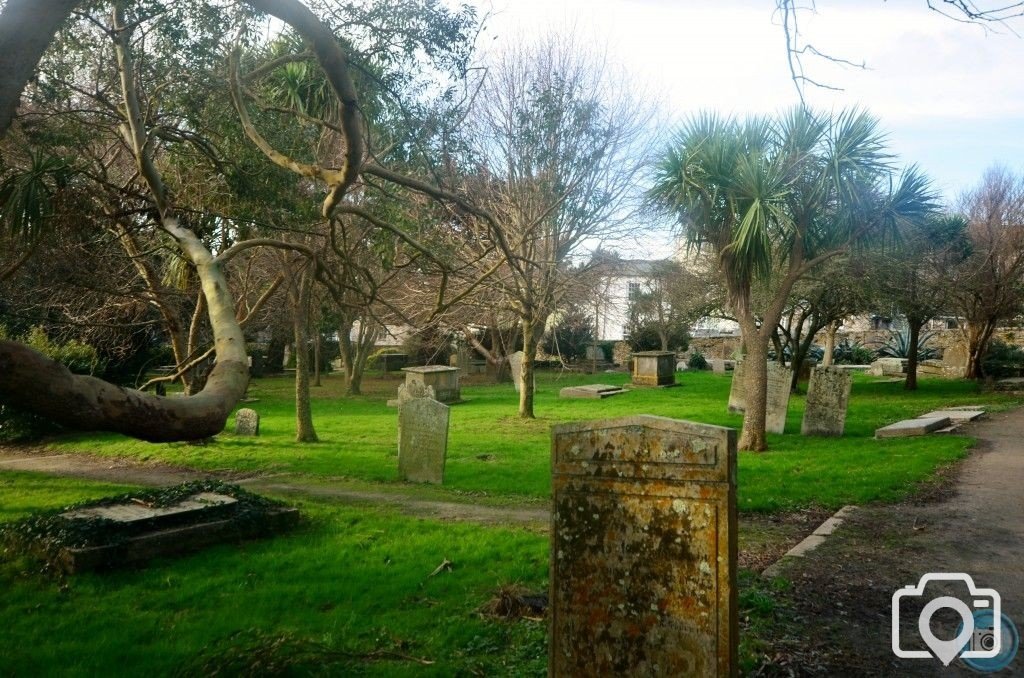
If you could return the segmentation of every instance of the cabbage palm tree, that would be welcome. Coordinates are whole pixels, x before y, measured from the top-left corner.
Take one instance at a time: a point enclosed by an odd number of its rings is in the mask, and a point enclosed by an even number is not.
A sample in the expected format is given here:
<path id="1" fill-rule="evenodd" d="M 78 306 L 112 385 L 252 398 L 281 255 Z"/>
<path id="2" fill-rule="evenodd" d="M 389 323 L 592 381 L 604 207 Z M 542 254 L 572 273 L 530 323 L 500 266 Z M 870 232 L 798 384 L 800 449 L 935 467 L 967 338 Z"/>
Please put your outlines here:
<path id="1" fill-rule="evenodd" d="M 850 110 L 831 117 L 800 108 L 775 118 L 753 117 L 739 120 L 706 113 L 694 118 L 677 133 L 656 168 L 655 184 L 649 195 L 654 203 L 673 214 L 692 248 L 710 248 L 717 258 L 726 283 L 728 304 L 740 325 L 747 354 L 746 410 L 739 448 L 758 451 L 766 449 L 766 361 L 771 332 L 777 325 L 794 284 L 814 267 L 861 244 L 893 238 L 902 222 L 918 222 L 934 212 L 934 198 L 926 178 L 913 166 L 896 176 L 876 119 L 861 110 Z M 755 286 L 768 289 L 767 295 L 751 295 Z"/>

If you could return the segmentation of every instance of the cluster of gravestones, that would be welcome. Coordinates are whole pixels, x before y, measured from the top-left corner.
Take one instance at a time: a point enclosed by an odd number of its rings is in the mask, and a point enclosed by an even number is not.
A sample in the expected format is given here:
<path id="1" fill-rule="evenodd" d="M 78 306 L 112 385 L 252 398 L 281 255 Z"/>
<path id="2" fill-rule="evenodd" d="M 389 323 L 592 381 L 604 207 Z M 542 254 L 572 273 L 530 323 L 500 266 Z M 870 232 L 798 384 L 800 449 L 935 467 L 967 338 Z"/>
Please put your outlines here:
<path id="1" fill-rule="evenodd" d="M 801 431 L 802 435 L 827 436 L 842 436 L 844 429 L 847 409 L 852 383 L 852 376 L 848 370 L 832 366 L 816 366 L 811 370 Z M 767 365 L 766 431 L 774 433 L 784 433 L 792 382 L 792 371 L 784 366 L 772 362 Z M 729 411 L 740 413 L 746 411 L 745 396 L 746 365 L 743 360 L 735 363 L 728 405 Z"/>

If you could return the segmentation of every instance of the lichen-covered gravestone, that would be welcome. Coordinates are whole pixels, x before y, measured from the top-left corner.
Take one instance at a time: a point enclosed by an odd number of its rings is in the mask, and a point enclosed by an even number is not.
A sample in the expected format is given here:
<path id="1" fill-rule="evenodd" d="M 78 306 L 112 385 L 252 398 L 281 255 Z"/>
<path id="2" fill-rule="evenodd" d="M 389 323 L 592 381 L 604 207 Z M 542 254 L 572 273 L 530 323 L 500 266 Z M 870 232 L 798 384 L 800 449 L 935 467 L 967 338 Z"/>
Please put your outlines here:
<path id="1" fill-rule="evenodd" d="M 728 404 L 728 411 L 735 413 L 743 413 L 746 407 L 745 384 L 745 361 L 737 361 L 733 371 Z"/>
<path id="2" fill-rule="evenodd" d="M 242 408 L 237 411 L 235 418 L 235 422 L 236 426 L 235 431 L 236 435 L 245 436 L 259 436 L 260 416 L 256 411 L 248 408 Z"/>
<path id="3" fill-rule="evenodd" d="M 398 459 L 399 475 L 402 480 L 439 484 L 443 483 L 449 421 L 449 407 L 431 398 L 419 397 L 400 402 L 398 406 L 399 431 L 398 442 Z"/>
<path id="4" fill-rule="evenodd" d="M 801 431 L 803 435 L 832 436 L 842 436 L 844 429 L 846 415 L 852 383 L 852 376 L 848 371 L 830 367 L 816 366 L 811 373 Z"/>
<path id="5" fill-rule="evenodd" d="M 553 499 L 550 587 L 551 621 L 549 668 L 551 676 L 733 676 L 737 672 L 736 525 L 736 433 L 732 429 L 643 415 L 618 419 L 554 426 L 552 435 Z"/>
<path id="6" fill-rule="evenodd" d="M 792 388 L 792 371 L 784 366 L 774 362 L 768 362 L 767 369 L 766 431 L 779 434 L 784 433 L 789 401 Z"/>

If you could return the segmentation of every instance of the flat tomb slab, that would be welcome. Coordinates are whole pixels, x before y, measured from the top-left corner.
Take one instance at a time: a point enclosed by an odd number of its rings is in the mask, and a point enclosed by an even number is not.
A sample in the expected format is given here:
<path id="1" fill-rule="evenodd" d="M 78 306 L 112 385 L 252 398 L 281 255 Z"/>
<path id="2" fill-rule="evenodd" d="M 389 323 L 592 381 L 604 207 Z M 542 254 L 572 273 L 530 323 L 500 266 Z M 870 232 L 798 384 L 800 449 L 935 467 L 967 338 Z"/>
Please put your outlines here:
<path id="1" fill-rule="evenodd" d="M 128 525 L 136 525 L 144 523 L 158 524 L 196 515 L 220 507 L 225 507 L 237 503 L 236 499 L 226 495 L 209 492 L 202 492 L 191 496 L 174 505 L 163 507 L 156 507 L 137 502 L 87 508 L 61 513 L 63 517 L 71 519 L 105 519 Z"/>
<path id="2" fill-rule="evenodd" d="M 943 409 L 923 415 L 918 418 L 935 418 L 948 417 L 954 423 L 961 423 L 970 421 L 974 421 L 982 417 L 986 413 L 982 410 L 950 409 L 949 410 Z"/>
<path id="3" fill-rule="evenodd" d="M 60 562 L 63 570 L 68 573 L 123 567 L 140 564 L 152 559 L 179 555 L 222 543 L 232 543 L 244 539 L 283 532 L 297 525 L 300 517 L 299 510 L 291 507 L 282 507 L 270 510 L 260 518 L 259 524 L 238 521 L 233 518 L 213 519 L 199 523 L 142 533 L 112 544 L 86 547 L 68 547 L 60 550 Z"/>
<path id="4" fill-rule="evenodd" d="M 567 387 L 560 390 L 559 397 L 566 398 L 601 399 L 626 392 L 626 389 L 617 386 L 602 384 L 591 384 L 581 386 Z"/>
<path id="5" fill-rule="evenodd" d="M 921 418 L 905 420 L 877 429 L 875 434 L 875 438 L 901 437 L 920 436 L 951 425 L 949 417 L 933 417 L 931 418 Z"/>

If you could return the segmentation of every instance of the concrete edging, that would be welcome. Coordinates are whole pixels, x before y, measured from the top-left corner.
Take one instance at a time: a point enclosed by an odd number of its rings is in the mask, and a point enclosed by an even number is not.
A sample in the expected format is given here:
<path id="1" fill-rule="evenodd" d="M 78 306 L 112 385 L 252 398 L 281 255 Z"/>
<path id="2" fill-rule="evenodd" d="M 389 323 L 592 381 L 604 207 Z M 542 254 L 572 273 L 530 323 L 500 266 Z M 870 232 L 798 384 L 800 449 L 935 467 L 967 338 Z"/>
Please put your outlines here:
<path id="1" fill-rule="evenodd" d="M 779 576 L 785 563 L 790 559 L 803 557 L 823 543 L 828 536 L 832 534 L 857 507 L 853 505 L 846 505 L 828 518 L 811 533 L 774 563 L 763 570 L 760 576 L 768 578 Z"/>

